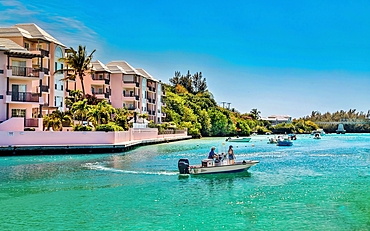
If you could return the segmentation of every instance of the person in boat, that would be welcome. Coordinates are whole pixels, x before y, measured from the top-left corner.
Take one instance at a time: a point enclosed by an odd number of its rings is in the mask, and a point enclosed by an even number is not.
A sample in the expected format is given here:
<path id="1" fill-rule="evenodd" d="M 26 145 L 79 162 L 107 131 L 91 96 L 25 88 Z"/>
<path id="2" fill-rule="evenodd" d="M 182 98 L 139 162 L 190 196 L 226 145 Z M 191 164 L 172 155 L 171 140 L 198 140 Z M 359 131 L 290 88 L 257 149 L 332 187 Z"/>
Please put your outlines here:
<path id="1" fill-rule="evenodd" d="M 231 145 L 229 146 L 228 155 L 229 163 L 232 164 L 234 164 L 235 160 L 235 154 L 234 156 L 233 146 Z"/>
<path id="2" fill-rule="evenodd" d="M 215 152 L 215 147 L 212 147 L 210 153 L 209 151 L 208 159 L 213 159 L 218 160 L 218 156 Z"/>

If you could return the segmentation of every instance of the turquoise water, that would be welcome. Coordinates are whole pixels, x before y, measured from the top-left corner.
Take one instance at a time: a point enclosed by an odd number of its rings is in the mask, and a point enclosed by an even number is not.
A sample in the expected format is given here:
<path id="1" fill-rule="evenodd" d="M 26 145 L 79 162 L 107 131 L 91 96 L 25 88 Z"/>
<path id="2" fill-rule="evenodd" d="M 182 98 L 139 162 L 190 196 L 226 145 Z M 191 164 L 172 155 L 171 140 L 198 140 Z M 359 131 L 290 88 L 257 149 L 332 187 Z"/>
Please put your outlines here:
<path id="1" fill-rule="evenodd" d="M 191 164 L 198 164 L 207 154 L 211 146 L 215 146 L 218 151 L 225 151 L 229 143 L 224 142 L 225 138 L 209 138 L 146 146 L 122 154 L 33 156 L 0 158 L 0 230 L 7 230 L 370 230 L 370 134 L 324 135 L 321 140 L 314 140 L 310 135 L 298 135 L 292 147 L 280 147 L 267 143 L 267 136 L 254 136 L 251 142 L 241 144 L 233 143 L 237 160 L 248 159 L 258 160 L 261 162 L 244 173 L 201 176 L 180 177 L 177 172 L 177 162 L 179 158 L 188 158 Z"/>

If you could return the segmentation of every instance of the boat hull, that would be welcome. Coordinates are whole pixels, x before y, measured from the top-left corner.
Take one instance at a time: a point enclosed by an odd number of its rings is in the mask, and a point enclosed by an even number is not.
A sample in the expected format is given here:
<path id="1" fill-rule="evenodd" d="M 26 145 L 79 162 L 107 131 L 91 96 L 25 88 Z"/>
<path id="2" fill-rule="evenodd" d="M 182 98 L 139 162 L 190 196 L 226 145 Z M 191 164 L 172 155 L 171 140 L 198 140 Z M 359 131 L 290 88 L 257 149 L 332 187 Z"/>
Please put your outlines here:
<path id="1" fill-rule="evenodd" d="M 245 161 L 243 162 L 237 162 L 234 164 L 227 165 L 213 166 L 208 167 L 196 166 L 191 166 L 189 172 L 189 173 L 194 175 L 207 174 L 229 173 L 233 173 L 245 171 L 249 169 L 251 167 L 260 162 L 258 161 Z"/>
<path id="2" fill-rule="evenodd" d="M 277 146 L 292 146 L 293 144 L 293 142 L 291 141 L 287 141 L 283 140 L 285 141 L 279 141 L 277 142 Z"/>
<path id="3" fill-rule="evenodd" d="M 251 138 L 230 138 L 226 140 L 229 142 L 250 142 Z"/>

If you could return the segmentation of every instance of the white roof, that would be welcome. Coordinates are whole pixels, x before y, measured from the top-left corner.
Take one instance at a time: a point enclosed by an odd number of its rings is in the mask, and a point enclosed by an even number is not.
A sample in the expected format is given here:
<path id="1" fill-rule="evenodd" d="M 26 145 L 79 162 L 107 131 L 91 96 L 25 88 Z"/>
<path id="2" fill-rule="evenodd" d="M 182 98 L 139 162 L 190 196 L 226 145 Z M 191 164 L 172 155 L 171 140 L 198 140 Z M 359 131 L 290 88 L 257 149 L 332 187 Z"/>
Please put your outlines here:
<path id="1" fill-rule="evenodd" d="M 33 54 L 25 48 L 19 45 L 13 41 L 9 39 L 5 38 L 0 38 L 0 50 L 5 50 L 13 52 L 19 52 L 27 54 Z"/>
<path id="2" fill-rule="evenodd" d="M 111 72 L 110 69 L 98 60 L 97 60 L 93 62 L 91 62 L 91 63 L 93 67 L 93 70 L 96 71 L 100 71 Z"/>
<path id="3" fill-rule="evenodd" d="M 31 24 L 17 24 L 11 27 L 4 28 L 0 28 L 0 37 L 6 38 L 13 37 L 23 37 L 29 39 L 39 39 L 57 44 L 62 46 L 65 47 L 63 44 L 46 32 L 34 23 L 29 23 Z"/>
<path id="4" fill-rule="evenodd" d="M 291 118 L 291 116 L 287 115 L 271 115 L 269 116 L 261 119 L 266 120 L 274 120 L 283 121 L 290 120 Z"/>
<path id="5" fill-rule="evenodd" d="M 48 33 L 35 24 L 34 23 L 30 23 L 28 24 L 17 24 L 13 27 L 17 27 L 23 29 L 27 31 L 31 34 L 32 38 L 38 39 L 42 39 L 47 41 L 52 42 L 59 45 L 66 47 L 66 46 L 52 36 Z"/>
<path id="6" fill-rule="evenodd" d="M 141 68 L 140 68 L 135 69 L 139 72 L 145 77 L 150 80 L 158 82 L 158 80 L 157 80 L 153 77 L 147 72 L 143 69 Z"/>
<path id="7" fill-rule="evenodd" d="M 142 74 L 138 71 L 125 61 L 112 61 L 108 63 L 107 66 L 109 66 L 113 65 L 121 67 L 126 73 L 124 74 L 135 74 L 141 76 L 143 76 L 143 74 Z"/>
<path id="8" fill-rule="evenodd" d="M 109 69 L 111 73 L 115 74 L 119 73 L 117 74 L 127 74 L 125 70 L 121 67 L 120 66 L 107 64 L 107 68 Z"/>

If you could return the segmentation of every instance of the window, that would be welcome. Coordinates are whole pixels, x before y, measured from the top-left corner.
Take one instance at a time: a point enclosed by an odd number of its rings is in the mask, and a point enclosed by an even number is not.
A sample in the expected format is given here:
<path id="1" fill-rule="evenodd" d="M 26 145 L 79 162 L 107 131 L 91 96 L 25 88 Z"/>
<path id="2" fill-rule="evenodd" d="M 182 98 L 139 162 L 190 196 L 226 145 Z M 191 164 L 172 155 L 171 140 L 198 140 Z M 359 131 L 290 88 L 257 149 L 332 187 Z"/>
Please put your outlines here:
<path id="1" fill-rule="evenodd" d="M 64 66 L 62 65 L 64 64 L 61 64 L 61 68 L 62 70 Z"/>
<path id="2" fill-rule="evenodd" d="M 103 74 L 99 74 L 99 80 L 103 80 Z"/>
<path id="3" fill-rule="evenodd" d="M 61 85 L 61 89 L 63 92 L 63 85 Z"/>
<path id="4" fill-rule="evenodd" d="M 12 116 L 10 117 L 25 117 L 26 113 L 26 109 L 12 109 L 11 114 L 12 112 Z"/>
<path id="5" fill-rule="evenodd" d="M 30 50 L 30 44 L 26 42 L 24 43 L 24 47 L 28 50 Z"/>
<path id="6" fill-rule="evenodd" d="M 56 72 L 58 70 L 58 66 L 56 61 L 55 63 L 55 70 Z"/>
<path id="7" fill-rule="evenodd" d="M 57 91 L 58 87 L 57 89 L 57 84 L 55 84 L 55 88 Z"/>
<path id="8" fill-rule="evenodd" d="M 126 103 L 123 103 L 123 108 L 126 108 Z"/>

